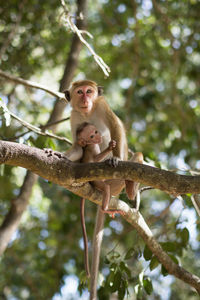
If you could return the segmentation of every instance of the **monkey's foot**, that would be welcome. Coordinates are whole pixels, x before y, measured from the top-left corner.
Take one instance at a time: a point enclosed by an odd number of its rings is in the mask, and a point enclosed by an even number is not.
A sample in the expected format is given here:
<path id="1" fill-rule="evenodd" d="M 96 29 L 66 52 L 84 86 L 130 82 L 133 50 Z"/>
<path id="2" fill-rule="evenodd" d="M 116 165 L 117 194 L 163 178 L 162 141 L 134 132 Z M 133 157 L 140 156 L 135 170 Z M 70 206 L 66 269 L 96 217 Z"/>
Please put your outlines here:
<path id="1" fill-rule="evenodd" d="M 110 158 L 105 161 L 109 166 L 113 167 L 117 167 L 120 160 L 118 157 L 114 157 Z"/>
<path id="2" fill-rule="evenodd" d="M 107 214 L 111 215 L 112 218 L 116 217 L 115 216 L 115 214 L 125 215 L 125 212 L 121 210 L 115 209 L 109 209 L 107 210 L 101 209 L 102 212 Z"/>
<path id="3" fill-rule="evenodd" d="M 64 158 L 66 157 L 59 152 L 57 152 L 49 148 L 45 148 L 43 149 L 47 155 L 47 157 L 53 156 L 54 155 L 58 157 L 59 158 Z"/>

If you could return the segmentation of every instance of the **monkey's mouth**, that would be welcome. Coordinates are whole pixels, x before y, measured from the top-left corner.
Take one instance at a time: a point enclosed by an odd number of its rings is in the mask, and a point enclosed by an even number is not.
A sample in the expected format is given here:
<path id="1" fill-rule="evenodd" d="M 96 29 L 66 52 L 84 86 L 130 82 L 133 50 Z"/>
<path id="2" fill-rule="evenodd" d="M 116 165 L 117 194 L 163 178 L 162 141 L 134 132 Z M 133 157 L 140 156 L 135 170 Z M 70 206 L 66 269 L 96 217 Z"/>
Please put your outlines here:
<path id="1" fill-rule="evenodd" d="M 90 110 L 89 106 L 84 106 L 86 107 L 81 107 L 81 110 L 86 113 L 90 111 Z"/>

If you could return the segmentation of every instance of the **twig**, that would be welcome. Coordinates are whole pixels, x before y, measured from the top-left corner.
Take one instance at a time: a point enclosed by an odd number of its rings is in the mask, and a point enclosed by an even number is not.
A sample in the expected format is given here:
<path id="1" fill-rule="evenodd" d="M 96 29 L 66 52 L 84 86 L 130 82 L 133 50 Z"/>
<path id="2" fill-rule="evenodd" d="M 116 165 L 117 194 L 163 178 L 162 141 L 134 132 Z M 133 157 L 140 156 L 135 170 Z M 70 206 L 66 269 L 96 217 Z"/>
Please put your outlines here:
<path id="1" fill-rule="evenodd" d="M 25 80 L 19 77 L 16 77 L 5 72 L 0 69 L 0 76 L 5 78 L 7 79 L 23 85 L 26 86 L 33 88 L 39 89 L 44 91 L 52 95 L 61 100 L 64 100 L 66 103 L 67 101 L 64 94 L 65 93 L 57 92 L 53 91 L 44 86 L 28 80 Z"/>
<path id="2" fill-rule="evenodd" d="M 5 140 L 12 141 L 16 140 L 22 137 L 28 133 L 32 131 L 29 129 L 27 131 L 21 134 L 8 138 L 9 139 L 5 138 L 7 139 Z"/>
<path id="3" fill-rule="evenodd" d="M 55 125 L 65 121 L 67 121 L 71 118 L 69 117 L 65 118 L 64 118 L 60 120 L 54 122 L 50 122 L 44 125 L 40 125 L 40 129 L 44 130 L 44 129 L 53 126 L 51 125 Z"/>
<path id="4" fill-rule="evenodd" d="M 84 30 L 84 32 L 78 29 L 78 27 L 73 23 L 72 18 L 73 18 L 69 13 L 69 11 L 65 4 L 64 0 L 61 0 L 61 4 L 64 10 L 65 18 L 64 16 L 64 21 L 65 21 L 67 26 L 78 36 L 80 40 L 88 49 L 94 58 L 94 59 L 101 68 L 106 76 L 109 76 L 110 70 L 109 66 L 104 62 L 102 58 L 98 55 L 96 53 L 88 43 L 83 37 L 82 33 L 86 33 Z M 88 33 L 87 31 L 87 35 L 91 35 Z"/>
<path id="5" fill-rule="evenodd" d="M 156 188 L 149 186 L 145 186 L 147 187 L 143 187 L 139 190 L 140 192 L 141 193 L 148 190 L 154 189 Z"/>
<path id="6" fill-rule="evenodd" d="M 196 194 L 195 197 L 193 194 L 191 197 L 191 200 L 196 211 L 200 218 L 200 210 L 195 198 Z"/>
<path id="7" fill-rule="evenodd" d="M 57 139 L 58 140 L 64 141 L 71 145 L 72 145 L 71 141 L 64 137 L 61 137 L 49 132 L 50 131 L 46 131 L 48 130 L 43 131 L 39 128 L 35 126 L 34 126 L 27 122 L 23 120 L 10 111 L 8 109 L 5 104 L 0 102 L 0 108 L 2 108 L 4 112 L 6 112 L 15 119 L 19 121 L 23 126 L 36 133 L 40 135 L 41 135 Z"/>

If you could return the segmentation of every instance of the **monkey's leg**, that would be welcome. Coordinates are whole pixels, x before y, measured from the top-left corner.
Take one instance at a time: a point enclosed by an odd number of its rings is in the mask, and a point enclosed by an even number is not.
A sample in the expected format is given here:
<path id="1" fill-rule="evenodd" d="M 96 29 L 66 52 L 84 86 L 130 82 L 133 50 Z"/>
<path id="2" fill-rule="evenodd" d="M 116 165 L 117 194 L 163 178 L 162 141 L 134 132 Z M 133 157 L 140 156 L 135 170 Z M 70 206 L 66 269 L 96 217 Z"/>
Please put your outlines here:
<path id="1" fill-rule="evenodd" d="M 139 202 L 139 197 L 135 199 L 136 196 L 139 188 L 140 183 L 128 180 L 125 180 L 126 187 L 126 191 L 127 195 L 130 200 L 134 200 L 134 206 L 138 211 L 139 207 L 139 203 L 136 202 Z M 130 161 L 139 163 L 143 164 L 143 154 L 140 152 L 135 152 L 133 156 Z"/>
<path id="2" fill-rule="evenodd" d="M 139 188 L 139 184 L 140 183 L 129 180 L 125 180 L 126 188 L 126 192 L 129 199 L 130 200 L 134 200 L 137 194 L 138 188 Z"/>
<path id="3" fill-rule="evenodd" d="M 88 278 L 90 277 L 89 265 L 88 250 L 88 242 L 86 229 L 85 222 L 85 216 L 84 212 L 85 204 L 85 200 L 83 197 L 81 200 L 81 223 L 83 235 L 84 245 L 84 260 L 86 273 Z"/>
<path id="4" fill-rule="evenodd" d="M 124 212 L 122 210 L 116 209 L 108 209 L 109 204 L 111 196 L 110 185 L 108 184 L 104 181 L 95 181 L 94 183 L 96 187 L 97 188 L 103 192 L 103 196 L 102 207 L 101 209 L 103 213 L 112 214 L 110 215 L 114 218 L 116 213 L 118 213 L 122 215 L 124 215 Z"/>

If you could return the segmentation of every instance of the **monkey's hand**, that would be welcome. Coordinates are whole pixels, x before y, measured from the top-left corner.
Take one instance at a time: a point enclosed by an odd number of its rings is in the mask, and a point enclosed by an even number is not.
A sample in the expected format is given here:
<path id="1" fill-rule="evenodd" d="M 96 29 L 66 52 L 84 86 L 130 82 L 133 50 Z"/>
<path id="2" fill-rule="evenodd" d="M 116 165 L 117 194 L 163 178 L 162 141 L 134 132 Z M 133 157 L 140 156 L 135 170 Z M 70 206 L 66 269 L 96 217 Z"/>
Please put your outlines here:
<path id="1" fill-rule="evenodd" d="M 112 167 L 117 167 L 120 160 L 118 157 L 113 157 L 108 159 L 105 161 L 105 162 Z"/>
<path id="2" fill-rule="evenodd" d="M 108 149 L 111 150 L 113 150 L 116 146 L 116 141 L 115 140 L 111 140 L 109 143 Z"/>

